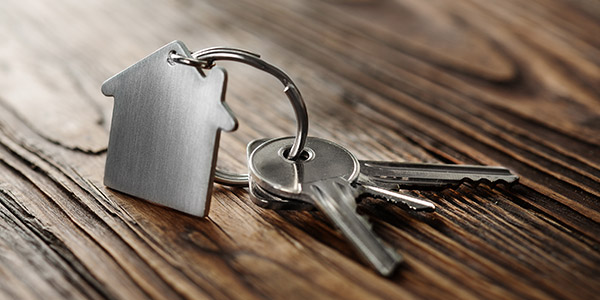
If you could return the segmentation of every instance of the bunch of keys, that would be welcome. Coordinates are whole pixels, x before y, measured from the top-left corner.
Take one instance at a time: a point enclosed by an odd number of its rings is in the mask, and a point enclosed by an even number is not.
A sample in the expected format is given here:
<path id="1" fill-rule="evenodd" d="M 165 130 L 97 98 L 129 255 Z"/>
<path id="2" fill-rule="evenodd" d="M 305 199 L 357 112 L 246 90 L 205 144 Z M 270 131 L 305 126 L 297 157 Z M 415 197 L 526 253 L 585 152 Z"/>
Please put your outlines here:
<path id="1" fill-rule="evenodd" d="M 352 153 L 334 142 L 315 137 L 308 137 L 308 118 L 304 101 L 292 80 L 280 69 L 261 60 L 258 55 L 232 48 L 213 48 L 190 53 L 181 42 L 175 41 L 107 81 L 103 86 L 103 93 L 115 96 L 116 101 L 143 102 L 145 115 L 134 115 L 141 110 L 119 107 L 115 102 L 104 182 L 108 187 L 166 206 L 199 216 L 207 216 L 213 181 L 224 185 L 248 187 L 253 202 L 264 208 L 282 210 L 320 210 L 346 238 L 367 263 L 384 276 L 390 275 L 402 260 L 402 256 L 376 236 L 366 218 L 356 212 L 357 203 L 363 195 L 379 198 L 415 211 L 435 212 L 435 205 L 430 201 L 402 194 L 400 190 L 440 189 L 457 186 L 465 182 L 509 185 L 518 182 L 518 177 L 505 168 L 463 165 L 428 164 L 358 160 Z M 285 85 L 284 91 L 292 104 L 297 118 L 297 136 L 252 141 L 247 148 L 247 155 L 249 175 L 229 173 L 215 169 L 219 130 L 234 130 L 238 123 L 224 103 L 224 72 L 219 69 L 206 72 L 214 66 L 216 60 L 232 60 L 245 63 L 272 74 Z M 171 128 L 152 131 L 147 123 L 132 120 L 147 117 L 184 119 L 188 122 L 170 122 L 191 129 Z M 169 76 L 195 76 L 201 99 L 172 99 L 181 95 L 191 95 L 181 90 L 198 88 L 181 84 L 181 80 Z M 167 76 L 149 86 L 145 80 L 115 80 L 137 72 L 154 72 L 152 76 Z M 199 108 L 190 110 L 176 110 L 177 101 Z M 155 170 L 151 173 L 137 171 L 144 168 Z M 176 132 L 176 136 L 165 136 L 165 132 Z M 208 130 L 199 130 L 193 126 L 200 126 Z M 197 136 L 187 136 L 188 131 Z"/>
<path id="2" fill-rule="evenodd" d="M 324 139 L 313 137 L 308 138 L 303 154 L 296 160 L 291 160 L 285 156 L 293 141 L 291 137 L 252 141 L 247 150 L 250 176 L 249 187 L 253 201 L 261 207 L 273 209 L 304 210 L 318 209 L 339 229 L 366 261 L 382 275 L 390 275 L 402 258 L 395 250 L 388 247 L 372 232 L 366 219 L 356 213 L 357 200 L 363 195 L 384 199 L 390 202 L 415 211 L 433 212 L 436 206 L 430 201 L 416 198 L 396 192 L 400 189 L 437 189 L 445 187 L 457 186 L 466 181 L 478 183 L 485 182 L 493 184 L 500 183 L 511 184 L 517 181 L 518 177 L 505 168 L 461 165 L 426 164 L 374 161 L 360 161 L 351 153 L 340 145 Z"/>

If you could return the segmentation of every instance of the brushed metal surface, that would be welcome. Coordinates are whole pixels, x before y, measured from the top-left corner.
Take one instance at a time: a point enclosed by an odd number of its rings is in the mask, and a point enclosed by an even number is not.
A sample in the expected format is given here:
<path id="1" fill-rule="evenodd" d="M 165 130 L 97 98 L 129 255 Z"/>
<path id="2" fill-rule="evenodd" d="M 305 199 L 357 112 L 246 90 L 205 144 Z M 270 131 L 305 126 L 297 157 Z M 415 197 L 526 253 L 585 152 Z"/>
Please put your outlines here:
<path id="1" fill-rule="evenodd" d="M 103 95 L 115 97 L 104 181 L 105 185 L 113 189 L 196 216 L 208 215 L 213 186 L 213 179 L 221 130 L 230 131 L 237 129 L 237 121 L 224 101 L 226 82 L 226 71 L 220 68 L 212 68 L 203 78 L 196 68 L 168 61 L 170 51 L 190 57 L 190 51 L 180 41 L 174 41 L 109 79 L 102 86 Z"/>
<path id="2" fill-rule="evenodd" d="M 282 137 L 268 140 L 257 146 L 248 158 L 249 172 L 253 180 L 265 190 L 283 197 L 297 198 L 312 202 L 311 198 L 301 192 L 306 184 L 333 178 L 342 178 L 349 182 L 354 182 L 358 177 L 360 170 L 359 162 L 354 155 L 344 148 L 328 140 L 315 137 L 308 137 L 304 151 L 308 152 L 308 158 L 293 161 L 286 158 L 283 151 L 291 148 L 295 137 Z"/>

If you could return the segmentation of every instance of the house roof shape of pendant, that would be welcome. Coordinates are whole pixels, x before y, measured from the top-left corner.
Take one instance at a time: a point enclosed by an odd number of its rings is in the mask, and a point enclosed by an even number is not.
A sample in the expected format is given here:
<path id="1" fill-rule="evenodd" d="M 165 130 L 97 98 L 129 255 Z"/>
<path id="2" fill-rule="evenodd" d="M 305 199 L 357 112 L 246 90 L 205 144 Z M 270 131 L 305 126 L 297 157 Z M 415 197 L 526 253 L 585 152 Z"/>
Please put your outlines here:
<path id="1" fill-rule="evenodd" d="M 115 190 L 193 215 L 208 216 L 221 129 L 230 132 L 237 128 L 237 120 L 224 101 L 227 77 L 225 69 L 214 67 L 203 77 L 197 69 L 185 65 L 169 62 L 169 55 L 173 52 L 190 57 L 190 52 L 181 41 L 173 41 L 104 82 L 102 89 L 103 95 L 115 97 L 104 180 L 105 185 Z"/>

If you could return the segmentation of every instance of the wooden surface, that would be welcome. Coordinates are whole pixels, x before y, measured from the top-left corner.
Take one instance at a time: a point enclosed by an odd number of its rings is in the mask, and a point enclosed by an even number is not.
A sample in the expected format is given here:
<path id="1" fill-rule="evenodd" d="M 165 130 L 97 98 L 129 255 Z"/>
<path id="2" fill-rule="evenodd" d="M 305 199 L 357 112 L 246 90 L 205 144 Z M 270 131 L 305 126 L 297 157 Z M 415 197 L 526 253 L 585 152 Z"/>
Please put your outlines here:
<path id="1" fill-rule="evenodd" d="M 319 1 L 253 1 L 50 1 L 4 0 L 0 18 L 0 298 L 223 299 L 302 299 L 325 298 L 358 299 L 482 299 L 599 299 L 600 286 L 600 4 L 587 0 Z M 309 106 L 310 134 L 338 141 L 362 159 L 504 165 L 523 177 L 513 189 L 465 186 L 444 191 L 413 193 L 437 203 L 436 213 L 412 213 L 378 200 L 366 199 L 358 211 L 373 217 L 374 231 L 406 257 L 406 262 L 390 279 L 377 276 L 350 248 L 348 242 L 318 213 L 268 211 L 253 205 L 246 190 L 216 186 L 209 218 L 199 219 L 164 209 L 107 189 L 102 183 L 112 100 L 99 93 L 102 81 L 175 38 L 184 41 L 192 50 L 221 45 L 250 49 L 287 71 L 297 82 Z M 295 125 L 291 108 L 276 80 L 251 68 L 233 63 L 223 63 L 230 76 L 227 100 L 241 122 L 237 133 L 223 134 L 218 165 L 231 170 L 244 171 L 244 145 L 252 139 L 293 134 Z"/>

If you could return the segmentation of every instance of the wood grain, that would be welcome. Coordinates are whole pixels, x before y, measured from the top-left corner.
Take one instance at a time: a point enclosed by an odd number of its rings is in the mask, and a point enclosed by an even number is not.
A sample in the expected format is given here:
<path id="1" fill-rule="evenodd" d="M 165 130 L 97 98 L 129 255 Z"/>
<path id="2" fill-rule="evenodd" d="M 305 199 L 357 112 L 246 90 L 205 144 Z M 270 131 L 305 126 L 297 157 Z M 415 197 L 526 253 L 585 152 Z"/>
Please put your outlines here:
<path id="1" fill-rule="evenodd" d="M 596 2 L 578 0 L 486 1 L 482 0 L 284 1 L 59 1 L 7 0 L 0 11 L 0 298 L 6 299 L 145 299 L 332 299 L 598 299 L 600 291 L 600 7 Z M 433 214 L 412 213 L 379 200 L 365 198 L 358 211 L 372 217 L 375 232 L 405 256 L 407 262 L 390 278 L 379 277 L 353 252 L 345 238 L 319 213 L 263 210 L 252 203 L 246 190 L 216 186 L 209 218 L 199 219 L 153 205 L 105 188 L 102 181 L 112 102 L 98 90 L 104 80 L 173 39 L 183 40 L 192 50 L 221 45 L 250 49 L 287 71 L 299 85 L 309 109 L 311 135 L 332 139 L 349 148 L 361 159 L 504 165 L 522 176 L 520 184 L 512 188 L 464 185 L 439 192 L 410 192 L 434 201 L 439 209 Z M 245 170 L 245 144 L 255 138 L 291 135 L 295 127 L 292 111 L 275 79 L 245 66 L 223 62 L 229 73 L 227 100 L 241 122 L 237 132 L 222 135 L 218 165 L 231 170 Z"/>

